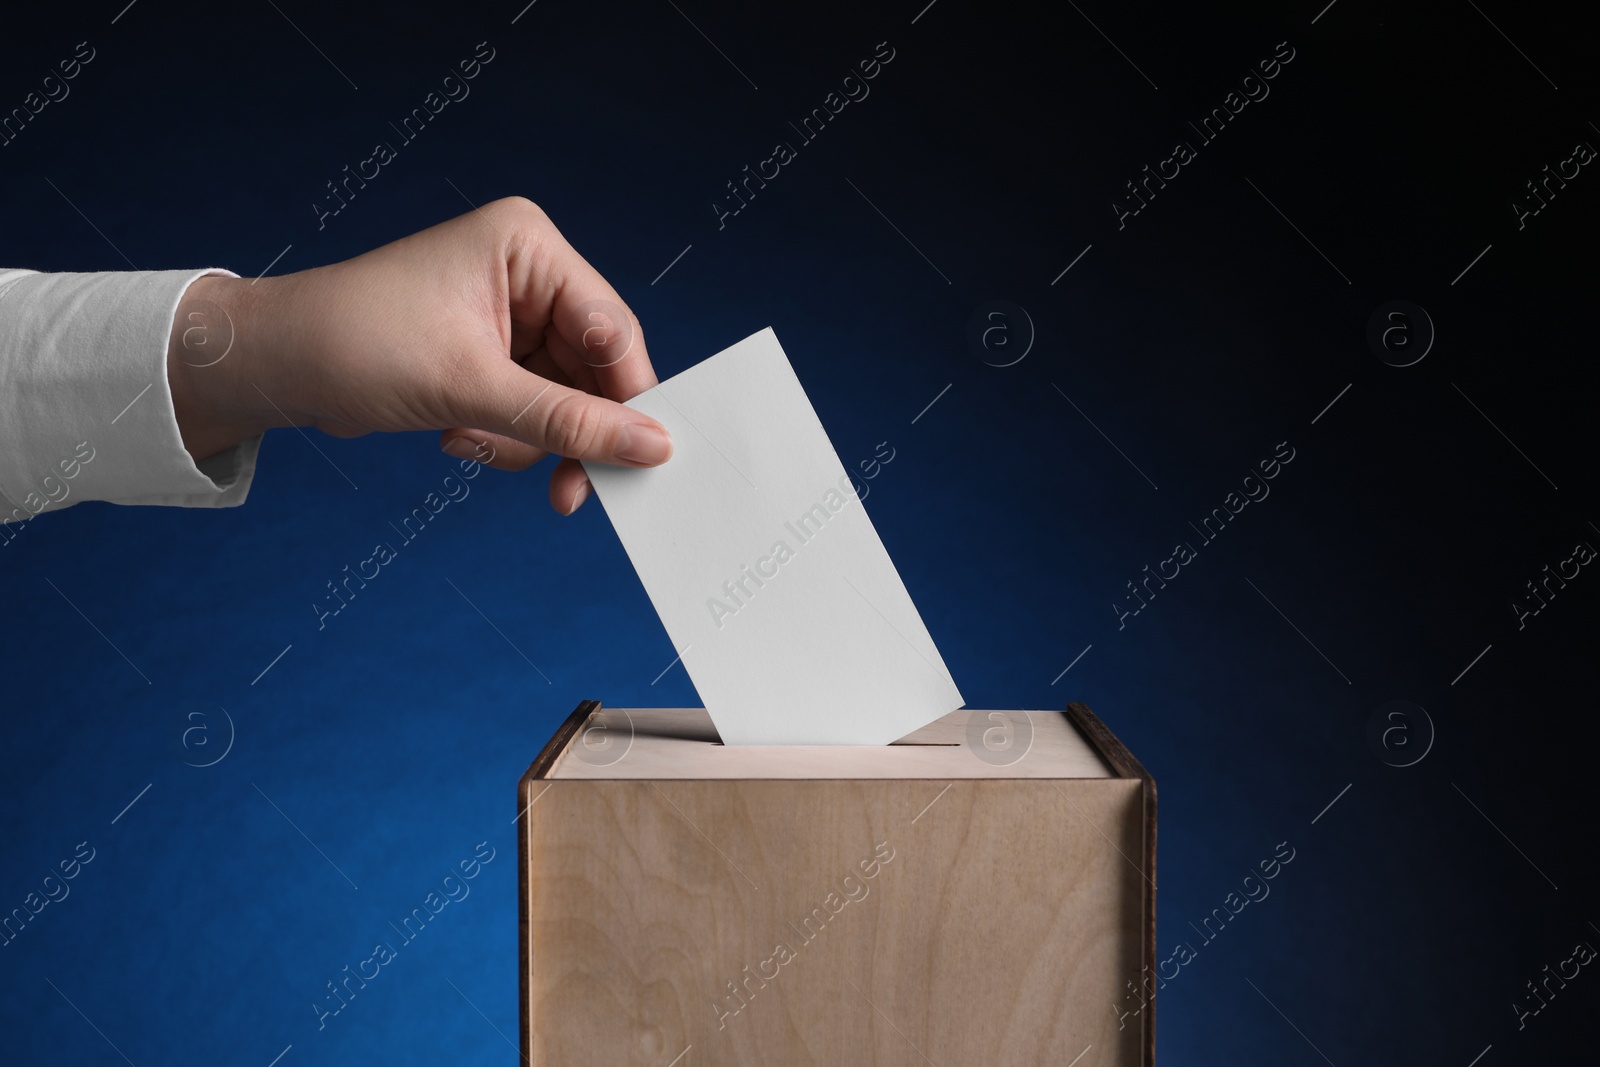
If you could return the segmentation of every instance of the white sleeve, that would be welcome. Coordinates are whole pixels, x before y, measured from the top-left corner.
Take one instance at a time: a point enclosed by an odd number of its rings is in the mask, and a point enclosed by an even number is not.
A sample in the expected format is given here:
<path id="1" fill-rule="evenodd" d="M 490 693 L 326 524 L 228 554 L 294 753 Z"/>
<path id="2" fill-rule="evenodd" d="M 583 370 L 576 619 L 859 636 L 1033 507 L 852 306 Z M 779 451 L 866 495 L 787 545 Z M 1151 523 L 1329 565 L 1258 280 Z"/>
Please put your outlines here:
<path id="1" fill-rule="evenodd" d="M 192 281 L 208 274 L 239 277 L 223 269 L 86 273 L 53 273 L 0 269 L 0 523 L 24 522 L 37 514 L 86 500 L 192 507 L 233 507 L 243 502 L 254 474 L 260 436 L 196 464 L 182 443 L 167 374 L 168 345 L 178 304 Z"/>

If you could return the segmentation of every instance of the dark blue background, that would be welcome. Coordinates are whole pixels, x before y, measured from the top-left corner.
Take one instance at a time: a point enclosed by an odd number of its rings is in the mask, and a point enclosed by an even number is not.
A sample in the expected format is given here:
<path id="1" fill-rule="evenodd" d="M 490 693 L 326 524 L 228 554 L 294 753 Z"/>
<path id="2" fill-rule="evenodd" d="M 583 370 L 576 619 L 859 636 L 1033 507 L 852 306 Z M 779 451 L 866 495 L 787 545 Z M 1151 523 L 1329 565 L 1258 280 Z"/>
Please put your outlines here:
<path id="1" fill-rule="evenodd" d="M 917 0 L 885 5 L 578 4 L 565 0 L 441 6 L 189 5 L 114 2 L 5 15 L 0 107 L 9 111 L 84 39 L 97 57 L 0 155 L 1 263 L 57 271 L 224 266 L 248 277 L 346 258 L 502 195 L 530 196 L 632 304 L 662 378 L 773 325 L 846 465 L 893 446 L 866 505 L 971 707 L 1038 708 L 1088 701 L 1160 782 L 1160 955 L 1189 940 L 1199 954 L 1159 996 L 1164 1063 L 1470 1063 L 1548 1063 L 1593 1044 L 1600 979 L 1585 972 L 1519 1031 L 1512 1001 L 1581 939 L 1600 946 L 1593 899 L 1594 583 L 1587 570 L 1520 631 L 1510 603 L 1579 541 L 1600 544 L 1592 462 L 1593 252 L 1599 178 L 1585 170 L 1520 231 L 1511 201 L 1580 139 L 1597 145 L 1592 55 L 1560 6 L 1307 4 L 1032 7 Z M 513 783 L 580 698 L 626 707 L 699 704 L 669 642 L 599 506 L 563 521 L 547 507 L 543 473 L 485 473 L 320 633 L 310 605 L 454 468 L 430 434 L 343 440 L 270 433 L 247 505 L 226 511 L 80 506 L 41 518 L 0 551 L 5 727 L 0 772 L 0 909 L 10 912 L 83 840 L 96 857 L 0 956 L 0 1061 L 262 1064 L 400 1061 L 513 1062 L 518 1020 Z M 320 1033 L 310 1004 L 483 840 L 497 851 L 471 889 Z M 1297 52 L 1270 89 L 1120 231 L 1110 203 L 1282 40 Z M 1112 605 L 1282 440 L 1296 450 L 1271 489 L 1120 631 Z M 884 40 L 896 58 L 799 158 L 719 231 L 711 203 Z M 483 40 L 496 58 L 344 211 L 319 230 L 312 203 Z M 1439 339 L 1416 366 L 1386 366 L 1364 340 L 1373 309 L 1401 297 L 1428 309 Z M 989 367 L 966 341 L 973 310 L 997 297 L 1027 308 L 1038 338 L 1017 366 Z M 1426 759 L 1395 769 L 1366 740 L 1372 712 L 1396 698 L 1426 707 L 1437 735 Z M 1284 840 L 1297 850 L 1270 893 L 1207 945 L 1191 929 Z"/>

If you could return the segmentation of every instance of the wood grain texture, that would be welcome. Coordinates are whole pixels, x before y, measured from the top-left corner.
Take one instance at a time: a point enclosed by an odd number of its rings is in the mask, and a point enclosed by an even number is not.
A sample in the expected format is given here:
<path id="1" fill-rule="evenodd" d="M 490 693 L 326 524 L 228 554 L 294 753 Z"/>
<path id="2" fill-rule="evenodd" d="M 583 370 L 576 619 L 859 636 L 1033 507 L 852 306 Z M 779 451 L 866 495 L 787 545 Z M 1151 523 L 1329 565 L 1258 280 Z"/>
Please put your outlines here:
<path id="1" fill-rule="evenodd" d="M 603 709 L 598 700 L 583 700 L 574 710 L 545 745 L 525 774 L 519 787 L 517 824 L 519 849 L 518 898 L 521 903 L 519 910 L 519 942 L 520 974 L 527 975 L 531 966 L 529 926 L 530 913 L 526 904 L 529 899 L 528 865 L 529 847 L 527 829 L 529 783 L 544 777 L 573 738 L 591 716 L 601 713 Z M 520 999 L 520 1025 L 524 1040 L 524 1055 L 526 1055 L 526 1037 L 532 1025 L 528 997 L 524 994 Z"/>
<path id="2" fill-rule="evenodd" d="M 1144 835 L 1142 852 L 1139 856 L 1147 886 L 1143 901 L 1143 938 L 1149 947 L 1144 963 L 1150 975 L 1155 975 L 1156 903 L 1157 809 L 1155 780 L 1144 767 L 1088 706 L 1078 701 L 1066 704 L 1066 716 L 1086 740 L 1119 776 L 1139 779 L 1142 783 L 1141 800 Z M 1153 1064 L 1155 1051 L 1155 1013 L 1153 1004 L 1142 1012 L 1147 1064 Z"/>
<path id="3" fill-rule="evenodd" d="M 665 1066 L 689 1049 L 677 1065 L 1066 1065 L 1092 1045 L 1082 1064 L 1127 1065 L 1151 1062 L 1148 1028 L 1117 1023 L 1124 985 L 1154 958 L 1147 935 L 1148 867 L 1144 778 L 586 779 L 546 777 L 561 761 L 543 756 L 522 782 L 519 798 L 524 923 L 524 1054 L 530 1064 Z"/>
<path id="4" fill-rule="evenodd" d="M 999 712 L 1008 719 L 991 721 L 986 710 L 959 710 L 926 725 L 890 746 L 722 746 L 709 715 L 702 709 L 600 709 L 596 703 L 583 720 L 551 754 L 544 778 L 728 779 L 733 778 L 789 779 L 862 778 L 1069 778 L 1113 776 L 1113 768 L 1075 723 L 1058 711 Z M 1012 731 L 1017 758 L 1001 764 L 975 758 L 969 748 L 969 721 L 980 735 L 986 729 Z M 1026 717 L 1028 738 L 1022 739 L 1023 727 L 1016 717 Z"/>

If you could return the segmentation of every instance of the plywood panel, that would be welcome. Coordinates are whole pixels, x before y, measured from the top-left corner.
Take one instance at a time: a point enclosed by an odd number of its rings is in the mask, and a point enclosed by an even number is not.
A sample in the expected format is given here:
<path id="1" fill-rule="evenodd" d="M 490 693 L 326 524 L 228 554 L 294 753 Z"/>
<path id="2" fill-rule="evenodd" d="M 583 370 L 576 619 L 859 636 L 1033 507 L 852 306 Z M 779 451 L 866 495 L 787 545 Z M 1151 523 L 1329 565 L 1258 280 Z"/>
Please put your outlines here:
<path id="1" fill-rule="evenodd" d="M 913 778 L 944 780 L 960 778 L 1102 778 L 1114 773 L 1067 717 L 1057 711 L 999 712 L 959 710 L 929 724 L 891 746 L 721 746 L 710 718 L 703 709 L 600 709 L 596 705 L 558 755 L 547 777 L 555 779 L 832 779 Z"/>
<path id="2" fill-rule="evenodd" d="M 523 785 L 529 1060 L 537 1064 L 668 1064 L 690 1047 L 682 1065 L 901 1065 L 914 1063 L 1067 1064 L 1092 1044 L 1095 1064 L 1140 1064 L 1144 1051 L 1143 1027 L 1119 1028 L 1115 1011 L 1125 980 L 1138 978 L 1143 953 L 1142 786 L 1140 779 L 1037 780 L 528 780 Z"/>

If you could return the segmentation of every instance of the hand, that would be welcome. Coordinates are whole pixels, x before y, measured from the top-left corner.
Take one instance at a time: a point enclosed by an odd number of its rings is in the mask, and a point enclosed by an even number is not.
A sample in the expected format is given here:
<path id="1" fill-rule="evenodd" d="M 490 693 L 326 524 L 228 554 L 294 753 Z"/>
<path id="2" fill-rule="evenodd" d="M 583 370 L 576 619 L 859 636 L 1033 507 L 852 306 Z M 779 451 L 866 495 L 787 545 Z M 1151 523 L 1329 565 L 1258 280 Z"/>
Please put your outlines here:
<path id="1" fill-rule="evenodd" d="M 563 456 L 550 477 L 550 501 L 562 515 L 575 511 L 591 490 L 578 459 L 641 466 L 659 465 L 672 454 L 670 435 L 658 422 L 619 403 L 657 384 L 638 322 L 609 284 L 571 247 L 537 205 L 509 197 L 341 263 L 256 281 L 210 276 L 195 280 L 179 303 L 168 355 L 169 379 L 184 445 L 196 459 L 206 458 L 277 425 L 311 426 L 344 438 L 375 431 L 442 430 L 441 447 L 450 455 L 519 471 L 554 453 Z"/>

